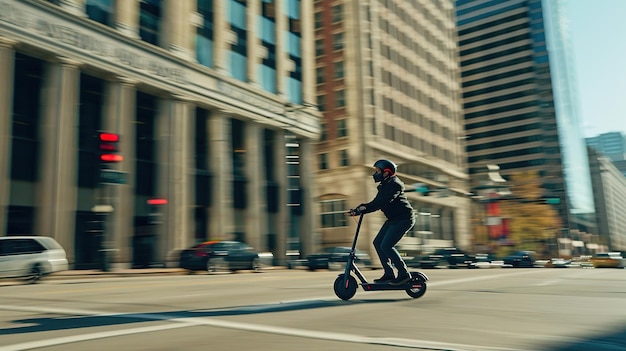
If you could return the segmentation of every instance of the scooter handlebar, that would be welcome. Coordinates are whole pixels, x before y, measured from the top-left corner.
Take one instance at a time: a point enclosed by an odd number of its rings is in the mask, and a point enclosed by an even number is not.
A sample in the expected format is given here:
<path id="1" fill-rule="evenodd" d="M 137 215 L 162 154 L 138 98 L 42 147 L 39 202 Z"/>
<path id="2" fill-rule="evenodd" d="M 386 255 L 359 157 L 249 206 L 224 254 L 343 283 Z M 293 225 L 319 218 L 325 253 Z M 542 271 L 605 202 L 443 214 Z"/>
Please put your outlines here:
<path id="1" fill-rule="evenodd" d="M 345 215 L 354 216 L 358 216 L 362 215 L 362 212 L 357 208 L 353 209 L 351 209 L 345 213 L 347 214 Z"/>

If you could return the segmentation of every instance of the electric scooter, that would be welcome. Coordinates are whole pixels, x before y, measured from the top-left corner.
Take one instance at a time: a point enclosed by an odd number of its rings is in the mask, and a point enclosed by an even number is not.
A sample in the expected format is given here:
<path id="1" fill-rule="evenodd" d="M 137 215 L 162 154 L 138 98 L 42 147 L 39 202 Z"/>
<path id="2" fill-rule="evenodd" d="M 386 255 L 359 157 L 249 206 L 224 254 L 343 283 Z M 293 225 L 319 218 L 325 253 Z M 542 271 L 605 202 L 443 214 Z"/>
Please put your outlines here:
<path id="1" fill-rule="evenodd" d="M 362 287 L 365 291 L 396 290 L 404 290 L 411 298 L 419 298 L 426 293 L 428 277 L 421 272 L 409 272 L 411 279 L 406 283 L 398 285 L 392 285 L 387 282 L 375 283 L 369 283 L 356 265 L 355 261 L 357 257 L 355 253 L 357 240 L 364 215 L 360 214 L 353 243 L 346 264 L 344 274 L 339 274 L 334 283 L 334 291 L 337 297 L 343 300 L 348 300 L 354 296 L 357 290 L 358 286 L 356 278 L 350 273 L 353 272 L 359 280 Z"/>

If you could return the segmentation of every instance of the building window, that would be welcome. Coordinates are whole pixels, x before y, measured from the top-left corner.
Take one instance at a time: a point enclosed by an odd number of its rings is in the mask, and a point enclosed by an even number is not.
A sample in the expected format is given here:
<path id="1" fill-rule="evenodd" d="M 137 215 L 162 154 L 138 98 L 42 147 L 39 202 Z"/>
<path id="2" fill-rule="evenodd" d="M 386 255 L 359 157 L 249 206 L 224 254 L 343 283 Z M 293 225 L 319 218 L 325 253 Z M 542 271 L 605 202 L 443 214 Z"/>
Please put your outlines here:
<path id="1" fill-rule="evenodd" d="M 343 49 L 344 45 L 343 33 L 337 33 L 332 35 L 332 39 L 333 49 L 334 51 L 338 51 Z"/>
<path id="2" fill-rule="evenodd" d="M 90 19 L 100 23 L 108 26 L 112 26 L 114 18 L 114 0 L 86 0 L 85 5 L 86 14 Z"/>
<path id="3" fill-rule="evenodd" d="M 337 123 L 336 130 L 338 139 L 339 138 L 346 137 L 348 136 L 347 119 L 343 118 L 345 119 L 340 119 L 336 121 Z"/>
<path id="4" fill-rule="evenodd" d="M 237 0 L 230 0 L 228 3 L 229 16 L 228 21 L 229 25 L 229 29 L 232 34 L 232 36 L 229 41 L 228 51 L 229 61 L 229 71 L 232 77 L 242 81 L 247 81 L 247 26 L 246 17 L 247 7 L 245 2 Z"/>
<path id="5" fill-rule="evenodd" d="M 97 131 L 102 130 L 102 116 L 105 98 L 105 81 L 82 73 L 80 77 L 79 116 L 78 155 L 79 155 L 78 168 L 78 186 L 84 188 L 95 188 L 99 182 L 99 156 L 97 152 Z"/>
<path id="6" fill-rule="evenodd" d="M 315 29 L 319 29 L 323 27 L 323 16 L 322 12 L 316 12 L 314 16 Z"/>
<path id="7" fill-rule="evenodd" d="M 340 150 L 339 152 L 339 156 L 340 166 L 342 167 L 349 166 L 349 158 L 348 151 L 346 150 Z"/>
<path id="8" fill-rule="evenodd" d="M 328 154 L 326 153 L 322 153 L 318 155 L 319 157 L 319 162 L 318 166 L 320 170 L 324 170 L 329 169 L 328 158 Z"/>
<path id="9" fill-rule="evenodd" d="M 334 78 L 336 79 L 340 79 L 344 77 L 344 63 L 343 61 L 339 61 L 334 63 Z"/>
<path id="10" fill-rule="evenodd" d="M 316 69 L 316 82 L 317 84 L 321 84 L 324 83 L 324 67 L 319 67 L 317 68 Z"/>
<path id="11" fill-rule="evenodd" d="M 326 109 L 326 96 L 324 95 L 320 95 L 317 97 L 317 101 L 318 109 L 321 111 L 325 111 Z"/>
<path id="12" fill-rule="evenodd" d="M 345 95 L 345 90 L 337 90 L 335 94 L 335 107 L 338 108 L 342 108 L 346 106 Z"/>
<path id="13" fill-rule="evenodd" d="M 321 224 L 322 228 L 343 227 L 348 225 L 347 219 L 348 217 L 344 215 L 347 208 L 345 200 L 341 199 L 342 200 L 330 200 L 321 202 L 321 209 L 320 213 L 321 217 Z"/>
<path id="14" fill-rule="evenodd" d="M 136 133 L 135 146 L 136 154 L 135 195 L 152 196 L 156 195 L 156 172 L 158 161 L 156 151 L 157 147 L 156 126 L 156 122 L 158 114 L 158 98 L 143 92 L 138 92 L 136 96 L 136 106 L 135 110 L 136 122 Z"/>
<path id="15" fill-rule="evenodd" d="M 277 84 L 276 69 L 277 65 L 276 30 L 276 6 L 274 0 L 263 0 L 262 15 L 260 18 L 261 24 L 261 29 L 259 35 L 261 42 L 261 44 L 264 48 L 264 56 L 259 66 L 259 81 L 263 89 L 271 93 L 277 93 Z"/>
<path id="16" fill-rule="evenodd" d="M 139 25 L 140 37 L 142 40 L 155 45 L 158 45 L 161 16 L 161 9 L 162 7 L 161 0 L 142 0 L 140 3 L 140 21 Z"/>
<path id="17" fill-rule="evenodd" d="M 11 134 L 12 139 L 10 164 L 11 179 L 17 181 L 37 182 L 38 178 L 40 161 L 39 154 L 39 147 L 42 142 L 39 135 L 40 131 L 41 114 L 42 104 L 32 102 L 38 102 L 42 93 L 44 76 L 44 65 L 43 61 L 16 52 L 13 85 L 13 110 Z"/>
<path id="18" fill-rule="evenodd" d="M 343 19 L 343 5 L 339 4 L 340 5 L 333 6 L 331 12 L 332 10 L 332 22 L 334 23 L 341 22 Z"/>
<path id="19" fill-rule="evenodd" d="M 295 103 L 301 103 L 303 98 L 302 93 L 302 74 L 303 70 L 302 63 L 302 44 L 301 21 L 301 0 L 292 0 L 285 3 L 285 11 L 288 18 L 288 30 L 286 33 L 286 49 L 290 61 L 293 62 L 293 68 L 289 73 L 286 79 L 286 91 L 289 101 Z"/>
<path id="20" fill-rule="evenodd" d="M 317 39 L 315 42 L 315 52 L 316 56 L 319 56 L 324 55 L 324 40 L 322 39 Z"/>
<path id="21" fill-rule="evenodd" d="M 321 123 L 321 126 L 320 141 L 326 141 L 328 138 L 328 131 L 327 124 L 325 123 Z"/>
<path id="22" fill-rule="evenodd" d="M 197 11 L 202 17 L 202 24 L 197 28 L 196 45 L 196 57 L 199 64 L 209 67 L 213 67 L 214 63 L 213 53 L 214 49 L 214 23 L 213 0 L 198 0 L 197 7 Z"/>

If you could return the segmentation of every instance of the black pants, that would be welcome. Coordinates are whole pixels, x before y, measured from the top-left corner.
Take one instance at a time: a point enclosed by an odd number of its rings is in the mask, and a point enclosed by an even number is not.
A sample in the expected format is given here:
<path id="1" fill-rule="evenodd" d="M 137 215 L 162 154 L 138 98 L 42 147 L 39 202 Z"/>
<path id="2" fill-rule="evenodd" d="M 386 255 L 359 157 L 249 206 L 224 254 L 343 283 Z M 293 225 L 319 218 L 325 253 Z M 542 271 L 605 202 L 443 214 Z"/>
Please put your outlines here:
<path id="1" fill-rule="evenodd" d="M 398 270 L 398 274 L 401 275 L 408 271 L 405 263 L 395 248 L 395 246 L 404 235 L 408 231 L 412 228 L 415 223 L 414 218 L 400 220 L 386 221 L 381 228 L 373 241 L 373 244 L 376 250 L 386 275 L 393 275 L 393 265 Z"/>

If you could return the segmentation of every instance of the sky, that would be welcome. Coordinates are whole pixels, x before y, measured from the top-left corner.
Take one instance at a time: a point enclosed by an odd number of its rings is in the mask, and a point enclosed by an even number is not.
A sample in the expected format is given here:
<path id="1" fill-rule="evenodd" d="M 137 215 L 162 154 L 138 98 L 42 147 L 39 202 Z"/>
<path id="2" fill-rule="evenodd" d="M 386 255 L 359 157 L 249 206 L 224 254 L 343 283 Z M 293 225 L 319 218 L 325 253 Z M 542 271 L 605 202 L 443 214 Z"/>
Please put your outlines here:
<path id="1" fill-rule="evenodd" d="M 583 124 L 583 137 L 589 137 L 598 135 L 602 133 L 618 131 L 626 134 L 626 0 L 563 0 L 563 5 L 569 21 L 570 41 L 575 68 L 579 115 Z"/>

